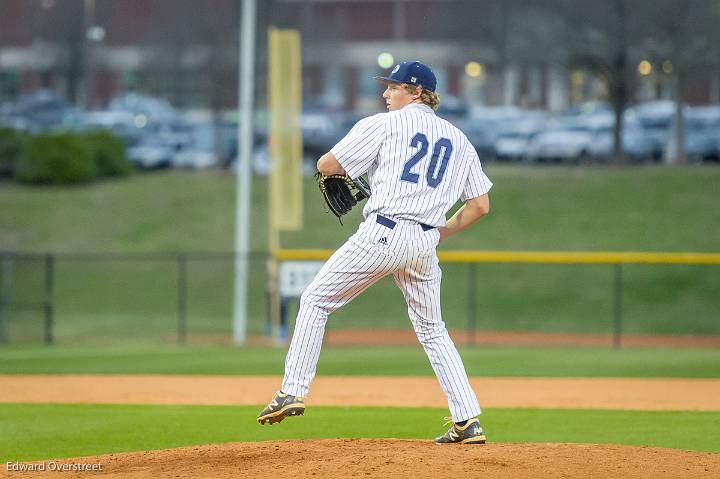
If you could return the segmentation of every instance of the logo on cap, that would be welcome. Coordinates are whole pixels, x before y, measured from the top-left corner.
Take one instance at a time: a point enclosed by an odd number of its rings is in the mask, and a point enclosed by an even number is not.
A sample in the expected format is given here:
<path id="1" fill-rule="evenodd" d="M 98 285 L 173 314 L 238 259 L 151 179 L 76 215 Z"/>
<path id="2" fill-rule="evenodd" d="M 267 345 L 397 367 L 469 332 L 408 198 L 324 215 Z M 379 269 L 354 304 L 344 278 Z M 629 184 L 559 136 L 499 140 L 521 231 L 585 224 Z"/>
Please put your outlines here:
<path id="1" fill-rule="evenodd" d="M 436 85 L 436 76 L 428 66 L 418 61 L 404 61 L 395 65 L 389 76 L 376 76 L 375 79 L 383 82 L 402 83 L 410 83 L 414 85 L 419 85 L 430 91 L 435 91 Z"/>

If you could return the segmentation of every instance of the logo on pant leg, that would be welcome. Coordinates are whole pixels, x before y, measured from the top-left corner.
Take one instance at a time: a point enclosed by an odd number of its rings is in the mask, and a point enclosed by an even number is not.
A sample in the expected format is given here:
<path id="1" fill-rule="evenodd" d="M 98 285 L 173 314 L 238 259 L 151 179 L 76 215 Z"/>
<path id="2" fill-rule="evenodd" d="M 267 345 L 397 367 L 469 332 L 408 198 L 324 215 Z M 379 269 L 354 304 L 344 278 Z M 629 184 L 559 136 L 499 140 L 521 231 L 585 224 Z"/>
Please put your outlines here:
<path id="1" fill-rule="evenodd" d="M 383 245 L 386 246 L 388 245 L 387 237 L 381 237 L 378 241 L 378 243 Z"/>

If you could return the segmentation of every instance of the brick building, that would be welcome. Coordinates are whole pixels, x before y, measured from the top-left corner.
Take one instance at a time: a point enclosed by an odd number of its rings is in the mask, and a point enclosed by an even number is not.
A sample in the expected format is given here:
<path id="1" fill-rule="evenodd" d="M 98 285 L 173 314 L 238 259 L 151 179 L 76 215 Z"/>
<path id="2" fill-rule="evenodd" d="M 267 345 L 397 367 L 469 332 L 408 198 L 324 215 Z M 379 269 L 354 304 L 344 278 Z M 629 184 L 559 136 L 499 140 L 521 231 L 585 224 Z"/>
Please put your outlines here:
<path id="1" fill-rule="evenodd" d="M 269 25 L 300 29 L 303 40 L 303 87 L 306 97 L 343 107 L 370 111 L 377 107 L 377 85 L 370 78 L 382 70 L 378 65 L 378 55 L 386 51 L 394 60 L 420 58 L 436 67 L 442 94 L 451 94 L 473 103 L 562 109 L 574 102 L 601 97 L 605 92 L 601 80 L 568 69 L 568 52 L 556 35 L 557 27 L 547 10 L 528 2 L 526 15 L 509 20 L 503 3 L 486 0 L 257 0 L 258 12 L 257 93 L 259 103 L 264 103 L 266 32 Z M 169 98 L 175 105 L 232 108 L 236 102 L 240 0 L 1 0 L 0 5 L 0 100 L 39 88 L 53 88 L 82 103 L 93 106 L 103 105 L 116 91 L 134 89 Z M 717 69 L 696 73 L 688 79 L 687 99 L 693 103 L 717 102 L 720 88 Z M 641 79 L 634 97 L 644 99 L 669 96 L 668 79 L 659 72 Z"/>

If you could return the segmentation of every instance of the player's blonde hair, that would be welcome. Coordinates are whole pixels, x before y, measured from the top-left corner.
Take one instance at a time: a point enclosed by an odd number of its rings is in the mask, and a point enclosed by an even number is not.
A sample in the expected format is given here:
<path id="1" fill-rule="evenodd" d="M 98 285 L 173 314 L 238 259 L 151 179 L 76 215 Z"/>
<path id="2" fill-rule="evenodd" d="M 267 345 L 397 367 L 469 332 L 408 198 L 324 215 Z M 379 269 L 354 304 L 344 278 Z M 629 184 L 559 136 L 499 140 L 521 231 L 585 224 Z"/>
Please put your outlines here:
<path id="1" fill-rule="evenodd" d="M 440 104 L 440 99 L 439 95 L 435 92 L 427 90 L 423 88 L 419 99 L 423 104 L 427 105 L 433 109 L 433 110 L 437 110 Z M 403 83 L 402 86 L 404 89 L 410 93 L 415 93 L 418 87 L 417 85 Z"/>

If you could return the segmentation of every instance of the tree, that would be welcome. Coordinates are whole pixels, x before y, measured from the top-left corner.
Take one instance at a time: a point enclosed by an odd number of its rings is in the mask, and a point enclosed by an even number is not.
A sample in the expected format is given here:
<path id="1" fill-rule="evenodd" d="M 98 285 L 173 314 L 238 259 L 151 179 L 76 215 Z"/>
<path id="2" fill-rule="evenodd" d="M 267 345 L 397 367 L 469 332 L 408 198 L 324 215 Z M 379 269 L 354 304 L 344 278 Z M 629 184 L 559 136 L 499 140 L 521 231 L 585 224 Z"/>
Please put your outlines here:
<path id="1" fill-rule="evenodd" d="M 720 7 L 716 1 L 708 0 L 687 0 L 680 2 L 669 0 L 644 0 L 647 14 L 655 29 L 647 39 L 647 50 L 657 63 L 669 61 L 667 69 L 672 74 L 673 96 L 676 104 L 675 115 L 674 141 L 677 146 L 675 154 L 665 158 L 670 163 L 686 163 L 684 115 L 684 93 L 687 74 L 694 69 L 704 69 L 717 62 L 718 43 L 719 39 L 716 26 L 720 20 Z"/>
<path id="2" fill-rule="evenodd" d="M 609 98 L 615 114 L 614 141 L 614 160 L 619 161 L 623 160 L 621 137 L 623 125 L 623 112 L 629 105 L 636 81 L 634 67 L 642 59 L 653 59 L 656 63 L 671 62 L 673 73 L 674 96 L 677 103 L 675 129 L 679 154 L 673 160 L 685 162 L 682 112 L 684 83 L 687 72 L 694 68 L 703 68 L 717 63 L 718 34 L 715 27 L 719 19 L 720 8 L 715 0 L 613 0 L 605 3 L 586 0 L 566 0 L 561 7 L 566 23 L 566 42 L 571 52 L 571 64 L 584 67 L 596 73 L 607 81 Z"/>
<path id="3" fill-rule="evenodd" d="M 608 88 L 609 101 L 613 109 L 615 120 L 613 131 L 613 160 L 617 162 L 626 161 L 622 146 L 623 113 L 629 104 L 633 81 L 633 75 L 631 67 L 631 50 L 642 34 L 642 12 L 638 10 L 637 3 L 630 0 L 613 0 L 606 2 L 584 1 L 564 1 L 562 9 L 565 17 L 567 38 L 566 43 L 570 49 L 570 65 L 585 67 L 605 80 Z"/>

